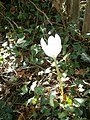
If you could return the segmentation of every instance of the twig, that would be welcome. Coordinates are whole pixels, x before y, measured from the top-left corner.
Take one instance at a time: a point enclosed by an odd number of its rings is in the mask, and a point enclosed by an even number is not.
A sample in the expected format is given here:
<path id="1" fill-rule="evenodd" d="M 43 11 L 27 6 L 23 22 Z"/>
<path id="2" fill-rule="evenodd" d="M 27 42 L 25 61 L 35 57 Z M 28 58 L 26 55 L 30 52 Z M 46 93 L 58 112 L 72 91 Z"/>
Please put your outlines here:
<path id="1" fill-rule="evenodd" d="M 11 26 L 13 30 L 14 31 L 15 31 L 14 28 L 13 24 L 11 23 L 9 19 L 7 19 L 0 11 L 0 13 L 5 19 Z"/>
<path id="2" fill-rule="evenodd" d="M 32 3 L 34 7 L 45 16 L 49 24 L 50 23 L 52 26 L 52 23 L 44 12 L 40 9 L 30 0 L 29 0 L 31 3 L 31 5 Z"/>

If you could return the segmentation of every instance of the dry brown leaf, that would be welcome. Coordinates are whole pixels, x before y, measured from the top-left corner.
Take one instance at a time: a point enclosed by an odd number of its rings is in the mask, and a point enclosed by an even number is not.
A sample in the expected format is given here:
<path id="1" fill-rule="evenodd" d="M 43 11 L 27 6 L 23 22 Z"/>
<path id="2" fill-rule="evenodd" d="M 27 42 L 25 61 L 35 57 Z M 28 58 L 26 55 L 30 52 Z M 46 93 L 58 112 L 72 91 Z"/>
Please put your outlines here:
<path id="1" fill-rule="evenodd" d="M 80 70 L 76 69 L 75 72 L 76 75 L 79 75 L 85 72 L 85 69 L 78 69 Z"/>
<path id="2" fill-rule="evenodd" d="M 18 118 L 18 120 L 25 120 L 24 113 L 24 112 L 20 114 Z"/>
<path id="3" fill-rule="evenodd" d="M 66 100 L 66 94 L 64 94 L 63 97 L 63 101 L 65 104 Z"/>
<path id="4" fill-rule="evenodd" d="M 19 78 L 26 78 L 25 70 L 24 70 L 20 68 L 16 69 L 15 73 L 16 71 L 16 77 Z"/>
<path id="5" fill-rule="evenodd" d="M 60 12 L 61 4 L 60 0 L 53 0 L 52 3 L 52 7 L 56 8 L 57 11 Z"/>
<path id="6" fill-rule="evenodd" d="M 28 116 L 29 112 L 29 108 L 28 107 L 24 107 L 26 108 L 22 108 L 24 109 L 22 110 L 23 112 L 22 111 L 18 118 L 18 120 L 26 120 L 26 119 Z"/>
<path id="7" fill-rule="evenodd" d="M 17 7 L 13 6 L 10 8 L 10 10 L 11 14 L 15 14 L 16 11 L 17 13 Z"/>

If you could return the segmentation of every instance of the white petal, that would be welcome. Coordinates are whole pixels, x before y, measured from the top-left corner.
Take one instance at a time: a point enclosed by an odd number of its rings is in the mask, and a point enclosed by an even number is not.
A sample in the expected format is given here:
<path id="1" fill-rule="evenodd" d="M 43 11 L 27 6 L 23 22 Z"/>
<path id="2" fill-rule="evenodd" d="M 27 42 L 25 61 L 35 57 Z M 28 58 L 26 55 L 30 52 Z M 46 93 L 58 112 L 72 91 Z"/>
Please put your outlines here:
<path id="1" fill-rule="evenodd" d="M 57 44 L 60 48 L 61 46 L 61 39 L 59 35 L 57 34 L 55 34 L 56 45 Z"/>
<path id="2" fill-rule="evenodd" d="M 56 53 L 56 41 L 54 37 L 52 36 L 51 35 L 48 39 L 48 53 L 50 57 L 56 57 L 57 56 Z"/>
<path id="3" fill-rule="evenodd" d="M 40 43 L 42 48 L 44 51 L 45 52 L 47 44 L 46 46 L 46 43 L 42 37 Z"/>
<path id="4" fill-rule="evenodd" d="M 47 56 L 52 57 L 52 52 L 49 46 L 46 46 L 46 47 L 45 51 L 44 51 Z"/>
<path id="5" fill-rule="evenodd" d="M 60 36 L 57 34 L 55 34 L 55 39 L 59 39 L 60 41 Z"/>
<path id="6" fill-rule="evenodd" d="M 61 39 L 59 35 L 57 34 L 55 34 L 56 46 L 57 46 L 57 50 L 60 54 L 62 48 L 61 41 Z"/>
<path id="7" fill-rule="evenodd" d="M 59 53 L 60 53 L 62 48 L 61 44 L 61 40 L 58 34 L 55 34 L 55 38 L 52 36 L 51 35 L 48 39 L 48 50 L 51 57 L 57 57 Z"/>
<path id="8" fill-rule="evenodd" d="M 51 46 L 51 45 L 54 46 L 55 44 L 55 38 L 52 36 L 51 35 L 48 39 L 48 45 Z"/>
<path id="9" fill-rule="evenodd" d="M 48 46 L 42 37 L 40 42 L 42 47 L 42 48 L 47 56 L 49 56 L 53 58 L 56 58 L 61 51 L 62 47 L 61 42 L 61 40 L 58 34 L 55 34 L 55 37 L 51 36 L 48 38 Z"/>
<path id="10" fill-rule="evenodd" d="M 42 37 L 40 43 L 42 48 L 44 51 L 46 55 L 51 57 L 49 51 L 48 50 L 48 46 Z"/>

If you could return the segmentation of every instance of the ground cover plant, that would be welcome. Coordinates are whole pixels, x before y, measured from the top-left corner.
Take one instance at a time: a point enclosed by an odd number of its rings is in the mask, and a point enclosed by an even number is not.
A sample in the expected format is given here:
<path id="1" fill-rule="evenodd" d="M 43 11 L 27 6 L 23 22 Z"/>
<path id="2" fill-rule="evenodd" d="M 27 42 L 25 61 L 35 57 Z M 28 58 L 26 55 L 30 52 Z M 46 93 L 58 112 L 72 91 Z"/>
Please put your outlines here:
<path id="1" fill-rule="evenodd" d="M 75 2 L 73 5 L 73 14 L 74 15 L 70 14 L 71 8 L 68 0 L 32 0 L 9 0 L 3 1 L 1 0 L 0 3 L 0 120 L 89 120 L 90 118 L 90 65 L 90 28 L 88 24 L 87 16 L 86 12 L 90 7 L 87 6 L 90 5 L 88 0 L 78 0 L 79 4 L 79 11 L 75 10 L 74 9 Z M 87 23 L 86 25 L 85 19 Z"/>

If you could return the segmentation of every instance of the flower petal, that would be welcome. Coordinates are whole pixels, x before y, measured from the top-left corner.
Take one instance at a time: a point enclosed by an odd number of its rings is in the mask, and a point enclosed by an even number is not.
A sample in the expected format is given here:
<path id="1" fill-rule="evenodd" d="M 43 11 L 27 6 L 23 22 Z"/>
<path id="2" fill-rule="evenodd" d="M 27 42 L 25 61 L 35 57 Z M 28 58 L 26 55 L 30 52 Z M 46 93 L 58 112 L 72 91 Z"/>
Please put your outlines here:
<path id="1" fill-rule="evenodd" d="M 45 52 L 47 44 L 46 46 L 46 43 L 42 37 L 40 43 L 42 48 L 44 51 Z"/>
<path id="2" fill-rule="evenodd" d="M 55 38 L 56 42 L 57 45 L 61 46 L 61 39 L 59 35 L 57 34 L 55 34 Z"/>
<path id="3" fill-rule="evenodd" d="M 55 50 L 56 52 L 55 48 L 56 50 L 56 44 L 55 46 L 56 42 L 56 41 L 54 37 L 52 36 L 51 35 L 48 39 L 48 52 L 50 55 L 48 56 L 53 57 L 57 56 L 56 55 Z"/>
<path id="4" fill-rule="evenodd" d="M 48 38 L 48 51 L 50 55 L 48 56 L 53 57 L 57 57 L 59 53 L 60 53 L 62 48 L 61 44 L 61 40 L 58 34 L 55 34 L 55 37 L 51 36 Z"/>
<path id="5" fill-rule="evenodd" d="M 52 36 L 51 35 L 48 39 L 48 46 L 54 46 L 55 44 L 55 38 Z"/>
<path id="6" fill-rule="evenodd" d="M 40 43 L 42 47 L 42 48 L 47 56 L 49 56 L 53 58 L 56 58 L 61 51 L 62 47 L 61 42 L 61 40 L 58 34 L 55 34 L 55 37 L 51 36 L 48 38 L 48 46 L 42 37 Z"/>
<path id="7" fill-rule="evenodd" d="M 57 50 L 60 54 L 62 48 L 61 41 L 61 39 L 59 35 L 57 34 L 55 34 L 56 46 L 57 46 Z"/>
<path id="8" fill-rule="evenodd" d="M 48 46 L 42 37 L 40 43 L 42 48 L 46 55 L 51 57 L 48 49 Z"/>

